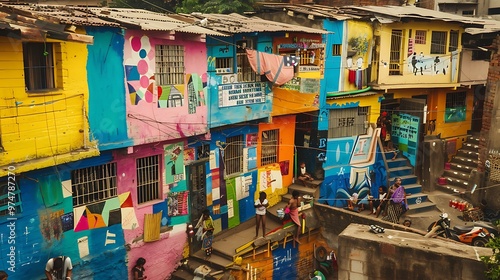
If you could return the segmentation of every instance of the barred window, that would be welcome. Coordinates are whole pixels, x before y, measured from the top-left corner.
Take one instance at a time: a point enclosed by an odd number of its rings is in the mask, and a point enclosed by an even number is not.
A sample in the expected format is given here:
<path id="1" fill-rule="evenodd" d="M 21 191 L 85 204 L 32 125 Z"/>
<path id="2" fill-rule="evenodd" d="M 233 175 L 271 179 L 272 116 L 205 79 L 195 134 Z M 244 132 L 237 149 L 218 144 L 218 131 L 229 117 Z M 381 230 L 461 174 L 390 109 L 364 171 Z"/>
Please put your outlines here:
<path id="1" fill-rule="evenodd" d="M 140 204 L 155 200 L 160 199 L 160 155 L 156 155 L 152 156 L 139 158 L 136 161 L 137 188 L 137 194 L 138 204 Z"/>
<path id="2" fill-rule="evenodd" d="M 390 53 L 389 70 L 389 75 L 401 75 L 402 73 L 401 61 L 402 57 L 401 55 L 402 45 L 402 41 L 403 31 L 401 30 L 392 30 L 391 37 Z"/>
<path id="3" fill-rule="evenodd" d="M 279 132 L 278 128 L 273 130 L 262 131 L 261 152 L 261 165 L 265 165 L 279 162 L 278 161 L 279 136 Z"/>
<path id="4" fill-rule="evenodd" d="M 432 31 L 431 46 L 431 54 L 445 54 L 446 52 L 447 36 L 447 32 L 441 31 Z"/>
<path id="5" fill-rule="evenodd" d="M 237 66 L 238 82 L 254 82 L 260 80 L 260 76 L 258 76 L 252 69 L 248 57 L 246 53 L 246 48 L 253 49 L 253 40 L 242 40 L 237 42 L 238 47 L 237 50 Z"/>
<path id="6" fill-rule="evenodd" d="M 221 75 L 226 74 L 230 74 L 234 73 L 233 68 L 233 59 L 232 57 L 228 58 L 227 57 L 225 58 L 216 58 L 215 64 L 216 70 L 216 74 L 220 74 Z"/>
<path id="7" fill-rule="evenodd" d="M 416 30 L 415 33 L 415 44 L 426 44 L 426 38 L 427 32 L 424 30 Z"/>
<path id="8" fill-rule="evenodd" d="M 24 76 L 26 89 L 29 91 L 46 90 L 54 89 L 56 88 L 55 77 L 54 52 L 53 43 L 23 43 Z"/>
<path id="9" fill-rule="evenodd" d="M 341 56 L 342 45 L 340 44 L 333 44 L 332 47 L 332 56 Z"/>
<path id="10" fill-rule="evenodd" d="M 73 207 L 95 203 L 113 197 L 117 196 L 116 162 L 102 165 L 79 169 L 72 171 L 71 174 L 72 189 Z"/>
<path id="11" fill-rule="evenodd" d="M 0 217 L 10 216 L 14 216 L 17 214 L 22 212 L 22 205 L 20 191 L 18 186 L 16 182 L 11 180 L 6 181 L 0 181 Z"/>
<path id="12" fill-rule="evenodd" d="M 228 137 L 226 140 L 226 146 L 224 150 L 224 163 L 225 175 L 227 176 L 235 173 L 239 173 L 243 172 L 243 134 L 238 136 Z"/>
<path id="13" fill-rule="evenodd" d="M 451 30 L 450 33 L 449 49 L 447 50 L 450 52 L 456 51 L 458 49 L 459 37 L 459 31 L 455 30 Z"/>
<path id="14" fill-rule="evenodd" d="M 366 134 L 367 127 L 368 121 L 368 117 L 369 107 L 355 107 L 357 108 L 337 109 L 330 110 L 329 117 L 329 121 L 328 138 L 332 138 L 345 137 Z"/>
<path id="15" fill-rule="evenodd" d="M 184 46 L 178 45 L 156 45 L 155 48 L 156 71 L 155 76 L 158 85 L 171 85 L 184 84 L 184 76 L 185 72 L 184 63 Z"/>

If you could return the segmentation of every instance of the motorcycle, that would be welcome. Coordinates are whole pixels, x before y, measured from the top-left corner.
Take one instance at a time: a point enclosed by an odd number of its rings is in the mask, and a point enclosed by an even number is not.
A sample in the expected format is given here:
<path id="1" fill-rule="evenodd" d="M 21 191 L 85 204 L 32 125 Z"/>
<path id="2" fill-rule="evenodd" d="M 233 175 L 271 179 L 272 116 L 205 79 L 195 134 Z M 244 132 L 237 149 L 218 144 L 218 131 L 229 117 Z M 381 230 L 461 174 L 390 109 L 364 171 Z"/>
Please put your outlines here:
<path id="1" fill-rule="evenodd" d="M 446 238 L 460 242 L 466 244 L 478 247 L 484 247 L 486 243 L 488 243 L 489 239 L 494 238 L 494 236 L 498 236 L 498 231 L 488 225 L 481 223 L 476 223 L 472 226 L 456 226 L 452 229 L 450 225 L 451 221 L 448 217 L 448 213 L 443 213 L 440 215 L 440 219 L 430 224 L 428 228 L 428 232 L 424 237 L 430 237 L 434 235 L 440 236 Z"/>

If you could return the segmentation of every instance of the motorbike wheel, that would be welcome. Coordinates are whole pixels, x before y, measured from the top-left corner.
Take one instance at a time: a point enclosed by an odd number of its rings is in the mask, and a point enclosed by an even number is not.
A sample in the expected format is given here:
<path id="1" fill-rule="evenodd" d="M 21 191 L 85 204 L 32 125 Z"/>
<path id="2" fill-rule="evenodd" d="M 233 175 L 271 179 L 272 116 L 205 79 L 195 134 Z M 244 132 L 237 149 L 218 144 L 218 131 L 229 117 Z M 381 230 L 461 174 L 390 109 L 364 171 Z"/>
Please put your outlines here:
<path id="1" fill-rule="evenodd" d="M 446 237 L 445 231 L 441 228 L 442 229 L 439 229 L 434 233 L 438 236 L 443 237 L 447 238 Z M 428 227 L 427 232 L 429 232 L 436 226 L 438 226 L 436 222 L 432 222 Z"/>
<path id="2" fill-rule="evenodd" d="M 481 247 L 485 247 L 486 243 L 488 243 L 488 240 L 484 238 L 478 237 L 474 239 L 473 238 L 472 245 L 472 246 Z"/>

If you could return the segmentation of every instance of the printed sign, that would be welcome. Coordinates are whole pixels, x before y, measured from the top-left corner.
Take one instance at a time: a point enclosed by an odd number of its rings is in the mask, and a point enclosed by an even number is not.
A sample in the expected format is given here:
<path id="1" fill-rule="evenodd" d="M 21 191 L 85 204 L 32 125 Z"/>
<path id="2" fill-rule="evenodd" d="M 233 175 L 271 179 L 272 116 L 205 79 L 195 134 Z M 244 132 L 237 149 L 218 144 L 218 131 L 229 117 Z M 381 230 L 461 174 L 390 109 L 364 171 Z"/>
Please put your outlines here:
<path id="1" fill-rule="evenodd" d="M 219 107 L 224 107 L 244 105 L 263 103 L 265 102 L 265 83 L 259 82 L 254 83 L 242 83 L 223 85 L 219 85 Z"/>

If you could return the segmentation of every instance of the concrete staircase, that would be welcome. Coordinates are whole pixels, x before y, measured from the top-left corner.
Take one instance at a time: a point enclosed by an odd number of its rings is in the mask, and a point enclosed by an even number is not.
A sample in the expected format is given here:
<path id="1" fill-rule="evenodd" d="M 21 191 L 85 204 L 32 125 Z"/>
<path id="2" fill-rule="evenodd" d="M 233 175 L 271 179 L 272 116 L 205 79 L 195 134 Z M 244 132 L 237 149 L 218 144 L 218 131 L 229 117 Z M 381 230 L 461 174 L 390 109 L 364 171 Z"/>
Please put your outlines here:
<path id="1" fill-rule="evenodd" d="M 422 186 L 418 182 L 417 177 L 414 173 L 414 168 L 410 164 L 407 158 L 403 157 L 400 152 L 397 157 L 393 160 L 394 152 L 385 152 L 385 155 L 384 159 L 387 165 L 387 175 L 389 178 L 389 184 L 393 184 L 396 177 L 400 177 L 402 181 L 402 184 L 405 188 L 409 209 L 406 213 L 407 215 L 419 213 L 435 209 L 435 204 L 429 201 L 427 194 L 422 193 Z"/>
<path id="2" fill-rule="evenodd" d="M 272 207 L 268 208 L 267 215 L 268 218 L 272 218 L 274 221 L 281 222 L 281 219 L 278 217 L 277 212 L 278 209 L 284 209 L 292 197 L 292 193 L 295 189 L 299 192 L 300 196 L 307 195 L 311 195 L 316 202 L 319 197 L 319 185 L 323 182 L 319 180 L 315 180 L 308 183 L 314 187 L 306 187 L 301 184 L 297 183 L 292 184 L 288 188 L 288 193 L 282 196 L 282 201 Z"/>
<path id="3" fill-rule="evenodd" d="M 441 186 L 439 183 L 437 187 L 448 192 L 462 194 L 469 189 L 468 181 L 471 171 L 477 167 L 479 154 L 479 138 L 472 136 L 468 136 L 466 142 L 462 143 L 462 148 L 458 150 L 447 165 L 442 176 L 446 179 L 446 184 Z"/>

